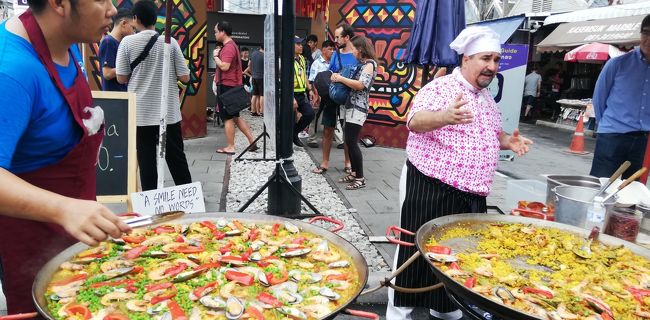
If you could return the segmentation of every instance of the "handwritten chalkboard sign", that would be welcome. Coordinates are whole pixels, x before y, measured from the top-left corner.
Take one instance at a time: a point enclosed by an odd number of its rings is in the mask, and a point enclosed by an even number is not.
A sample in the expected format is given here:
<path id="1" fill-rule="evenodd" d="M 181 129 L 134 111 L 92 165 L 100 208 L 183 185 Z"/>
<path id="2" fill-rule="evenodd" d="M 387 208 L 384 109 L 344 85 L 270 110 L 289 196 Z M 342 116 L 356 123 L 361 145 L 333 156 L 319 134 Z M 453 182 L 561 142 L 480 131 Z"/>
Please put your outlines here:
<path id="1" fill-rule="evenodd" d="M 99 106 L 103 109 L 105 118 L 104 137 L 98 156 L 96 174 L 97 172 L 97 201 L 106 203 L 129 202 L 128 195 L 136 191 L 136 171 L 137 167 L 136 146 L 136 97 L 134 93 L 93 91 L 94 106 Z"/>

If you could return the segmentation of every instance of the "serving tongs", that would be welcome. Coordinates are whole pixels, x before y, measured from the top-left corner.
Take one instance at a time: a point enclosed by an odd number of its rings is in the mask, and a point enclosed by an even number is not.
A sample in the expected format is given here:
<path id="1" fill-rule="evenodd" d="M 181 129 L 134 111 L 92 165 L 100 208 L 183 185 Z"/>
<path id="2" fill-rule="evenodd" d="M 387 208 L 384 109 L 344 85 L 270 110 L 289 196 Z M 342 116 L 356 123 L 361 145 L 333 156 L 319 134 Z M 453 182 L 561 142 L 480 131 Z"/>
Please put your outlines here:
<path id="1" fill-rule="evenodd" d="M 127 219 L 123 221 L 128 225 L 133 228 L 141 227 L 150 225 L 162 223 L 168 221 L 174 220 L 183 216 L 186 213 L 183 211 L 169 211 L 149 216 L 145 215 Z"/>
<path id="2" fill-rule="evenodd" d="M 599 196 L 608 189 L 611 184 L 617 179 L 630 167 L 631 163 L 630 161 L 625 161 L 612 175 L 609 179 L 593 197 L 590 201 L 595 201 L 598 196 Z"/>

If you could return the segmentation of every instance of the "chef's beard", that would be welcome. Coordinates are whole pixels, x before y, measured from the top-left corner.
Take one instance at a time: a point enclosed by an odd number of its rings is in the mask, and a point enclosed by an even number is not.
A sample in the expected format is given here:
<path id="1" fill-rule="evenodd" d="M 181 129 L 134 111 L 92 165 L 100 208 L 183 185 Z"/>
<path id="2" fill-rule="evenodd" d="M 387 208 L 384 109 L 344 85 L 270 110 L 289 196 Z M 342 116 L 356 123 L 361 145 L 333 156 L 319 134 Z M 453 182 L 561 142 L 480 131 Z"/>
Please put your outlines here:
<path id="1" fill-rule="evenodd" d="M 478 80 L 477 78 L 477 83 L 483 90 L 483 88 L 487 88 L 493 80 L 496 74 L 497 73 L 491 72 L 483 72 L 479 75 L 485 76 L 489 76 L 490 77 L 489 80 Z"/>

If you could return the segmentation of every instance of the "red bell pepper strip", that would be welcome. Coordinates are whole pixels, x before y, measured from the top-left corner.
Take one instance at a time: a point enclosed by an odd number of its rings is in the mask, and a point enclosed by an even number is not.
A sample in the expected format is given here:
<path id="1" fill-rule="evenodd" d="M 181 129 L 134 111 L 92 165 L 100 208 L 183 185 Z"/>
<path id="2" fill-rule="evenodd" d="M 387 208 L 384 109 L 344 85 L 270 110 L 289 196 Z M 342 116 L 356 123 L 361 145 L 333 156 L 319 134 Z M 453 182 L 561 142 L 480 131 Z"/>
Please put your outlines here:
<path id="1" fill-rule="evenodd" d="M 139 246 L 131 249 L 127 251 L 124 255 L 125 258 L 131 260 L 131 259 L 135 259 L 137 258 L 146 251 L 148 250 L 148 246 L 146 246 L 142 245 L 144 246 Z"/>
<path id="2" fill-rule="evenodd" d="M 221 267 L 221 264 L 217 262 L 211 262 L 213 263 L 208 263 L 200 265 L 194 268 L 194 270 L 199 271 L 206 271 L 210 269 L 215 269 Z"/>
<path id="3" fill-rule="evenodd" d="M 164 271 L 164 275 L 172 277 L 177 275 L 184 271 L 186 268 L 187 270 L 187 264 L 181 262 L 178 265 L 168 268 Z"/>
<path id="4" fill-rule="evenodd" d="M 253 307 L 248 307 L 247 309 L 246 307 L 245 313 L 248 317 L 248 319 L 259 320 L 265 320 L 265 318 L 261 312 L 257 308 Z"/>
<path id="5" fill-rule="evenodd" d="M 220 259 L 221 262 L 228 264 L 232 263 L 245 262 L 246 260 L 239 256 L 233 256 L 230 255 L 226 256 L 222 256 Z"/>
<path id="6" fill-rule="evenodd" d="M 199 224 L 204 227 L 208 228 L 209 230 L 213 232 L 217 230 L 217 226 L 213 223 L 210 221 L 201 221 Z"/>
<path id="7" fill-rule="evenodd" d="M 553 293 L 549 291 L 535 288 L 529 287 L 523 287 L 522 289 L 523 293 L 527 293 L 526 294 L 530 293 L 540 295 L 545 297 L 549 299 L 552 299 L 553 297 Z"/>
<path id="8" fill-rule="evenodd" d="M 116 314 L 112 313 L 114 314 L 109 314 L 104 317 L 103 320 L 128 320 L 130 319 L 126 316 L 122 314 Z"/>
<path id="9" fill-rule="evenodd" d="M 328 275 L 326 278 L 327 281 L 332 280 L 347 280 L 348 278 L 348 274 L 337 274 L 339 275 L 331 274 L 333 275 Z"/>
<path id="10" fill-rule="evenodd" d="M 291 241 L 292 244 L 299 244 L 299 245 L 303 243 L 303 242 L 307 240 L 307 238 L 303 236 L 300 236 L 296 238 Z"/>
<path id="11" fill-rule="evenodd" d="M 254 277 L 252 275 L 245 273 L 232 270 L 228 270 L 225 274 L 226 279 L 230 281 L 234 281 L 243 285 L 248 286 L 252 285 L 254 281 Z"/>
<path id="12" fill-rule="evenodd" d="M 280 225 L 279 223 L 275 223 L 272 227 L 272 234 L 273 236 L 277 236 L 279 231 Z"/>
<path id="13" fill-rule="evenodd" d="M 169 282 L 164 283 L 154 284 L 149 285 L 145 285 L 145 288 L 146 292 L 151 292 L 165 289 L 169 288 L 173 286 L 173 284 Z"/>
<path id="14" fill-rule="evenodd" d="M 281 277 L 277 278 L 276 277 L 272 272 L 267 273 L 266 275 L 267 279 L 270 284 L 271 285 L 280 284 L 278 283 L 286 282 L 288 279 L 288 274 L 286 270 L 282 270 L 281 275 Z"/>
<path id="15" fill-rule="evenodd" d="M 613 318 L 606 312 L 602 312 L 600 315 L 602 319 L 603 320 L 613 320 Z"/>
<path id="16" fill-rule="evenodd" d="M 122 239 L 123 240 L 128 243 L 135 244 L 139 244 L 145 241 L 147 237 L 143 236 L 123 236 Z"/>
<path id="17" fill-rule="evenodd" d="M 645 305 L 644 298 L 646 296 L 650 296 L 650 290 L 631 287 L 625 289 L 630 292 L 633 296 L 641 305 Z"/>
<path id="18" fill-rule="evenodd" d="M 224 239 L 226 235 L 225 232 L 219 231 L 220 230 L 216 230 L 212 232 L 215 239 L 220 240 Z"/>
<path id="19" fill-rule="evenodd" d="M 144 267 L 140 266 L 134 266 L 132 271 L 129 273 L 134 274 L 138 274 L 144 271 Z"/>
<path id="20" fill-rule="evenodd" d="M 135 292 L 138 290 L 135 286 L 136 281 L 131 279 L 126 279 L 124 280 L 110 281 L 94 283 L 90 285 L 91 288 L 112 287 L 116 287 L 121 285 L 125 285 L 125 288 L 130 292 Z"/>
<path id="21" fill-rule="evenodd" d="M 65 311 L 69 316 L 80 315 L 85 319 L 91 319 L 92 315 L 90 311 L 85 305 L 77 303 L 72 303 L 66 307 Z"/>
<path id="22" fill-rule="evenodd" d="M 243 224 L 237 220 L 233 220 L 232 222 L 238 230 L 243 231 L 244 231 L 245 228 Z"/>
<path id="23" fill-rule="evenodd" d="M 180 253 L 188 254 L 195 253 L 199 253 L 205 251 L 205 248 L 203 244 L 198 245 L 200 246 L 193 246 L 185 245 L 174 248 L 173 252 Z"/>
<path id="24" fill-rule="evenodd" d="M 219 252 L 220 250 L 221 254 L 225 254 L 225 253 L 229 252 L 233 245 L 233 243 L 232 242 L 228 242 L 228 243 L 219 249 Z"/>
<path id="25" fill-rule="evenodd" d="M 178 304 L 175 300 L 170 300 L 167 304 L 167 306 L 171 314 L 172 320 L 187 320 L 187 317 L 183 310 Z"/>
<path id="26" fill-rule="evenodd" d="M 258 294 L 257 299 L 259 301 L 265 304 L 273 306 L 275 308 L 281 307 L 283 304 L 280 300 L 269 294 L 265 292 L 263 292 Z"/>
<path id="27" fill-rule="evenodd" d="M 171 226 L 158 226 L 153 229 L 153 231 L 157 234 L 172 233 L 176 232 L 175 228 Z"/>
<path id="28" fill-rule="evenodd" d="M 214 287 L 218 284 L 215 280 L 215 282 L 211 282 L 203 286 L 198 287 L 192 291 L 195 297 L 200 298 L 204 296 L 207 292 L 207 290 L 211 288 L 216 288 Z"/>
<path id="29" fill-rule="evenodd" d="M 469 277 L 471 278 L 467 278 L 464 284 L 466 288 L 473 288 L 476 284 L 477 279 L 473 277 Z"/>
<path id="30" fill-rule="evenodd" d="M 71 283 L 76 281 L 85 280 L 88 276 L 88 275 L 84 273 L 85 274 L 78 274 L 65 279 L 64 279 L 50 283 L 51 286 L 63 286 Z"/>
<path id="31" fill-rule="evenodd" d="M 175 297 L 177 293 L 177 291 L 175 287 L 171 287 L 174 289 L 167 292 L 166 293 L 153 297 L 150 301 L 152 305 L 154 305 L 166 300 L 169 300 Z"/>
<path id="32" fill-rule="evenodd" d="M 459 265 L 455 262 L 451 262 L 453 263 L 450 263 L 449 268 L 450 269 L 460 270 L 461 269 Z"/>
<path id="33" fill-rule="evenodd" d="M 175 242 L 179 243 L 183 243 L 185 242 L 183 236 L 179 235 L 178 234 L 175 240 Z"/>
<path id="34" fill-rule="evenodd" d="M 430 252 L 438 254 L 450 255 L 452 251 L 453 250 L 449 247 L 443 246 L 439 246 L 435 245 L 435 246 L 430 245 L 426 245 L 426 248 L 428 252 Z"/>
<path id="35" fill-rule="evenodd" d="M 264 268 L 271 264 L 270 260 L 279 260 L 279 258 L 274 256 L 271 256 L 264 258 L 260 261 L 257 262 L 257 265 L 260 267 Z"/>
<path id="36" fill-rule="evenodd" d="M 252 248 L 249 247 L 243 255 L 242 253 L 242 258 L 245 260 L 249 260 L 250 255 L 254 252 L 253 251 Z"/>

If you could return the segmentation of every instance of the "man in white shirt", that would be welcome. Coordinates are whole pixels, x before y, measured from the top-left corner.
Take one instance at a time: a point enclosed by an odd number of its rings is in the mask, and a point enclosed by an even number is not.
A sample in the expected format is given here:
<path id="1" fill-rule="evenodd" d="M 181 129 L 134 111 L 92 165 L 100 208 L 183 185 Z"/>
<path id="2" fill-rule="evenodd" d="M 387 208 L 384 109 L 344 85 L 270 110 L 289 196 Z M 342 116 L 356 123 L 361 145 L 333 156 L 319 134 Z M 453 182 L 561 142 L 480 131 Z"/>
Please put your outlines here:
<path id="1" fill-rule="evenodd" d="M 542 78 L 537 72 L 537 66 L 533 64 L 531 72 L 525 77 L 525 81 L 523 97 L 524 103 L 526 108 L 524 114 L 524 120 L 529 120 L 529 114 L 533 107 L 535 106 L 536 100 L 540 95 L 540 91 Z"/>

